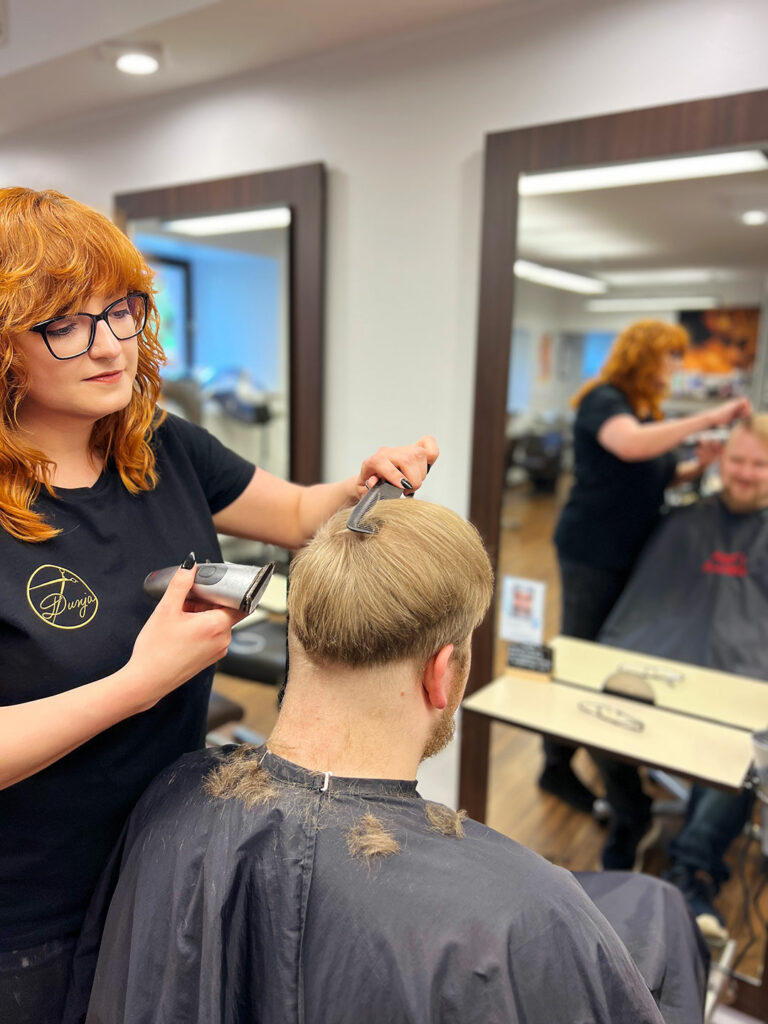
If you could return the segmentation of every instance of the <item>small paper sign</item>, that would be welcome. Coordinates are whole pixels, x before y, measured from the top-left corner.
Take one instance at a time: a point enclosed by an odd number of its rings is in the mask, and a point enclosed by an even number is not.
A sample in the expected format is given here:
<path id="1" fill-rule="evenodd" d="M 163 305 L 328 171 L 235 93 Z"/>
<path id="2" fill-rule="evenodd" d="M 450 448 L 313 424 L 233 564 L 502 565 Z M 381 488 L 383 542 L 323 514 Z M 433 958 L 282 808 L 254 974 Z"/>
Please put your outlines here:
<path id="1" fill-rule="evenodd" d="M 546 589 L 546 584 L 541 581 L 511 576 L 504 576 L 502 582 L 501 620 L 500 635 L 504 640 L 526 644 L 541 644 L 543 640 L 544 614 Z"/>

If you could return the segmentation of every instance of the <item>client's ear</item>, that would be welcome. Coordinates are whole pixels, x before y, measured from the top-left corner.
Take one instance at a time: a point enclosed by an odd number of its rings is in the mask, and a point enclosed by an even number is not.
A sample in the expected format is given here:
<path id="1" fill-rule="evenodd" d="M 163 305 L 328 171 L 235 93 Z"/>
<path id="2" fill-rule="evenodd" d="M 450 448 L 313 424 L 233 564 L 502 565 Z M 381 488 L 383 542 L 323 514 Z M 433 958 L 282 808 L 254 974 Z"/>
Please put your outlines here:
<path id="1" fill-rule="evenodd" d="M 437 651 L 428 661 L 425 667 L 422 680 L 422 684 L 427 700 L 435 710 L 442 710 L 447 706 L 452 669 L 450 663 L 454 648 L 454 644 L 448 644 Z"/>

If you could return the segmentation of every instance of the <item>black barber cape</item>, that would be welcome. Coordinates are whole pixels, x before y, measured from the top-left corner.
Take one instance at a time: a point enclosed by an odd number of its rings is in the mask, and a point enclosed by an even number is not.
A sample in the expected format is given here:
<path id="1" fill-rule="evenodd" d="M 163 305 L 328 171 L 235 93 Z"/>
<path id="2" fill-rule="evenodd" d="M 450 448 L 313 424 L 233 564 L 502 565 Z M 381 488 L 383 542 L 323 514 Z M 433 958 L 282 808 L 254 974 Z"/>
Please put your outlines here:
<path id="1" fill-rule="evenodd" d="M 768 680 L 768 645 L 765 641 L 765 624 L 768 619 L 768 510 L 742 514 L 731 513 L 717 495 L 670 515 L 654 534 L 643 551 L 635 571 L 598 637 L 601 643 L 725 671 Z"/>
<path id="2" fill-rule="evenodd" d="M 701 1024 L 704 1016 L 710 955 L 705 941 L 689 910 L 681 891 L 670 883 L 638 872 L 594 871 L 574 873 L 576 878 L 623 942 L 652 992 L 666 1024 Z"/>
<path id="3" fill-rule="evenodd" d="M 107 894 L 114 880 L 108 874 L 92 906 L 81 941 L 65 1024 L 82 1020 L 102 926 L 103 936 L 87 1018 L 88 1024 L 360 1024 L 473 1024 L 639 1024 L 663 1021 L 647 986 L 619 939 L 570 874 L 477 822 L 465 821 L 463 838 L 439 831 L 428 821 L 426 805 L 411 782 L 328 778 L 285 762 L 261 747 L 249 755 L 248 767 L 265 775 L 274 795 L 248 809 L 242 800 L 207 796 L 203 787 L 207 774 L 233 750 L 187 754 L 152 784 L 132 814 L 111 868 L 120 878 L 104 924 Z M 350 853 L 348 838 L 367 813 L 373 815 L 399 844 L 399 851 L 367 861 Z"/>

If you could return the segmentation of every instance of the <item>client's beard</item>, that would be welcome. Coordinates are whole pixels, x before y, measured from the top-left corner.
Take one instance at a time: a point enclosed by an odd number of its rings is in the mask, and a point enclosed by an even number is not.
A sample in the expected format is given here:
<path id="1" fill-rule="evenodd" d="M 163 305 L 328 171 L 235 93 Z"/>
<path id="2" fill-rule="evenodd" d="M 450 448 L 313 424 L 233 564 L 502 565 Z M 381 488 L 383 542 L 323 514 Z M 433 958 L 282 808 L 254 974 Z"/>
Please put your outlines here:
<path id="1" fill-rule="evenodd" d="M 465 681 L 461 672 L 456 672 L 446 706 L 442 711 L 432 733 L 426 743 L 421 757 L 422 761 L 434 756 L 446 747 L 454 739 L 456 728 L 454 717 L 462 698 Z"/>
<path id="2" fill-rule="evenodd" d="M 434 756 L 446 747 L 454 738 L 456 727 L 454 717 L 456 708 L 451 708 L 449 704 L 442 712 L 433 732 L 426 743 L 421 757 L 422 761 Z"/>
<path id="3" fill-rule="evenodd" d="M 741 501 L 736 498 L 726 486 L 720 493 L 720 498 L 726 506 L 732 513 L 745 515 L 762 510 L 768 503 L 764 496 L 758 497 L 756 492 L 753 498 Z"/>

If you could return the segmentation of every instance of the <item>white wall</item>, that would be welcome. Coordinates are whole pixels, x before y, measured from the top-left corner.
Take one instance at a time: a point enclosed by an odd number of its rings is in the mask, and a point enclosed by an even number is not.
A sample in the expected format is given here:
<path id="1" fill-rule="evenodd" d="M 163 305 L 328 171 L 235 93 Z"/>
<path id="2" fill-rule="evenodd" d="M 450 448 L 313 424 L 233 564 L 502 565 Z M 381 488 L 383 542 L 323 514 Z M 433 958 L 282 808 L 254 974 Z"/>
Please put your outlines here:
<path id="1" fill-rule="evenodd" d="M 318 160 L 328 163 L 330 179 L 325 463 L 328 477 L 346 475 L 378 444 L 408 441 L 429 430 L 439 438 L 444 454 L 428 485 L 429 496 L 464 513 L 468 508 L 483 135 L 488 131 L 768 87 L 764 40 L 768 34 L 768 3 L 758 0 L 625 0 L 587 3 L 517 15 L 498 10 L 445 27 L 283 66 L 92 117 L 0 141 L 0 183 L 55 187 L 108 211 L 113 193 Z M 433 763 L 427 787 L 432 795 L 453 792 L 455 757 Z"/>

